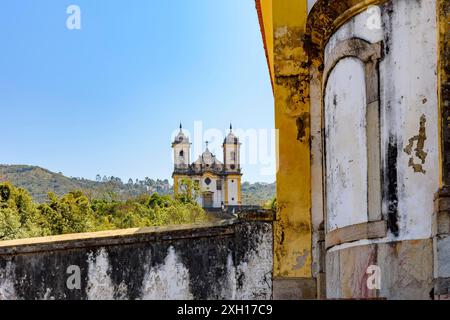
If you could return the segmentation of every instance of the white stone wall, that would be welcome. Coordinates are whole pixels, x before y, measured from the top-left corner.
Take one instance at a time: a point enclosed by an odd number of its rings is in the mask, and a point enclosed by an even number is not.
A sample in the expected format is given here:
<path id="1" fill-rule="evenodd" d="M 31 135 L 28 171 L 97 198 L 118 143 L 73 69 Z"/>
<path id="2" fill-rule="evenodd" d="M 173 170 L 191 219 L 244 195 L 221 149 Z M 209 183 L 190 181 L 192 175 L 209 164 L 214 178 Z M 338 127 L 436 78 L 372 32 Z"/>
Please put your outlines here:
<path id="1" fill-rule="evenodd" d="M 213 199 L 214 203 L 214 207 L 221 207 L 223 199 L 224 199 L 223 195 L 224 183 L 225 185 L 224 179 L 220 178 L 216 179 L 213 179 L 214 187 L 214 195 Z M 222 190 L 217 190 L 217 182 L 218 180 L 222 181 Z"/>
<path id="2" fill-rule="evenodd" d="M 354 57 L 340 60 L 329 76 L 325 96 L 325 127 L 326 161 L 326 184 L 328 216 L 328 231 L 359 223 L 367 222 L 367 174 L 366 105 L 365 72 L 363 63 Z"/>
<path id="3" fill-rule="evenodd" d="M 176 166 L 178 166 L 182 165 L 186 166 L 190 164 L 190 145 L 188 144 L 176 144 L 174 148 L 174 159 L 173 159 Z M 183 157 L 179 156 L 181 151 L 183 151 Z"/>
<path id="4" fill-rule="evenodd" d="M 224 146 L 224 162 L 228 170 L 234 170 L 238 168 L 240 161 L 240 146 L 236 144 L 227 144 L 225 145 Z M 235 165 L 235 169 L 231 169 L 231 165 Z M 233 151 L 235 155 L 234 159 L 233 160 L 232 153 Z"/>
<path id="5" fill-rule="evenodd" d="M 385 56 L 380 65 L 381 117 L 380 123 L 382 167 L 392 167 L 392 159 L 387 159 L 388 151 L 397 153 L 394 163 L 396 167 L 398 200 L 390 204 L 385 196 L 383 202 L 383 214 L 386 219 L 390 207 L 397 206 L 399 235 L 389 233 L 387 238 L 368 242 L 384 242 L 394 240 L 419 239 L 431 237 L 431 221 L 433 210 L 433 197 L 439 186 L 438 114 L 437 103 L 437 62 L 436 7 L 435 0 L 394 0 L 380 7 L 361 13 L 343 26 L 333 35 L 326 47 L 325 60 L 339 41 L 354 38 L 360 38 L 372 43 L 384 41 Z M 367 166 L 361 146 L 364 142 L 362 132 L 364 124 L 361 118 L 361 112 L 364 105 L 361 95 L 364 87 L 360 64 L 350 59 L 338 63 L 332 74 L 326 90 L 327 94 L 337 92 L 341 110 L 332 109 L 332 96 L 325 97 L 325 110 L 330 113 L 325 117 L 334 122 L 339 116 L 344 120 L 331 128 L 334 137 L 327 137 L 332 145 L 330 151 L 341 160 L 342 170 L 341 181 L 336 181 L 333 185 L 334 190 L 327 190 L 332 202 L 339 210 L 331 213 L 329 223 L 333 226 L 338 227 L 363 221 L 360 213 L 366 213 L 366 190 L 357 176 L 365 171 Z M 337 179 L 334 172 L 327 173 L 327 178 Z M 349 110 L 353 105 L 361 105 L 361 109 Z M 424 144 L 423 151 L 419 146 L 420 138 Z M 355 242 L 344 246 L 355 246 L 361 242 Z M 350 208 L 355 208 L 349 213 L 343 212 Z M 361 193 L 356 200 L 357 190 Z M 326 166 L 332 165 L 328 161 Z"/>
<path id="6" fill-rule="evenodd" d="M 211 181 L 211 182 L 208 186 L 205 182 L 205 178 L 206 180 L 207 176 L 202 176 L 204 177 L 196 177 L 195 179 L 200 181 L 200 185 L 201 191 L 202 192 L 206 191 L 213 192 L 213 207 L 217 208 L 221 207 L 223 199 L 224 199 L 224 186 L 225 182 L 223 178 L 217 177 L 210 177 Z M 218 180 L 222 180 L 222 190 L 217 190 L 217 182 Z M 201 195 L 200 198 L 199 204 L 203 206 L 203 200 Z"/>

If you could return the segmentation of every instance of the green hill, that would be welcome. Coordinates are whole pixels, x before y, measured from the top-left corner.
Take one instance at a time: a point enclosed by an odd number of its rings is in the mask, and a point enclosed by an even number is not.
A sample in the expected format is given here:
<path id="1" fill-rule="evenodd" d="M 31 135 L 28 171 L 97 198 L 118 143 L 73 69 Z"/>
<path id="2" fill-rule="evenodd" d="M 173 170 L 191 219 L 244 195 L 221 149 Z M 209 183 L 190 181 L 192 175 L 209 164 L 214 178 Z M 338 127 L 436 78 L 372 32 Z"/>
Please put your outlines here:
<path id="1" fill-rule="evenodd" d="M 0 182 L 7 181 L 18 187 L 26 189 L 37 202 L 45 202 L 47 199 L 47 193 L 52 192 L 60 196 L 74 190 L 81 190 L 93 198 L 114 198 L 118 200 L 123 200 L 146 193 L 149 194 L 156 192 L 162 195 L 171 194 L 171 188 L 168 180 L 156 180 L 150 179 L 131 181 L 124 183 L 118 178 L 114 177 L 108 177 L 98 178 L 97 181 L 79 178 L 69 178 L 60 173 L 55 173 L 39 167 L 23 165 L 0 165 Z"/>
<path id="2" fill-rule="evenodd" d="M 276 191 L 276 183 L 259 183 L 261 182 L 254 183 L 244 182 L 241 187 L 242 195 L 242 203 L 245 205 L 264 205 L 267 201 L 271 200 L 275 197 Z"/>
<path id="3" fill-rule="evenodd" d="M 125 200 L 143 194 L 151 194 L 156 192 L 161 195 L 172 194 L 174 190 L 167 179 L 163 180 L 146 178 L 143 180 L 130 180 L 125 183 L 116 177 L 103 177 L 97 176 L 96 181 L 80 178 L 67 177 L 60 173 L 55 173 L 39 167 L 24 165 L 0 165 L 0 182 L 8 181 L 18 187 L 26 189 L 37 202 L 45 202 L 47 199 L 47 193 L 52 192 L 60 196 L 74 190 L 82 190 L 88 195 L 93 198 L 104 198 L 120 200 Z M 254 183 L 244 182 L 242 185 L 242 200 L 244 205 L 261 205 L 275 196 L 275 183 Z"/>

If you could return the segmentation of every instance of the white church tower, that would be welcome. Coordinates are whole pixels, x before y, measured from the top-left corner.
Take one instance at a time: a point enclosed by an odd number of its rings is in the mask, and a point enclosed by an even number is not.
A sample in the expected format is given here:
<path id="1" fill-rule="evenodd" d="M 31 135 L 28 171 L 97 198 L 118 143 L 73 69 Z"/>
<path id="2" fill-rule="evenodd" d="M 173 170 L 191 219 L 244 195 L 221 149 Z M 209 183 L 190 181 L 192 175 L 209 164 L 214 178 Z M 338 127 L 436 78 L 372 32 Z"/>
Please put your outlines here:
<path id="1" fill-rule="evenodd" d="M 181 122 L 180 124 L 180 130 L 173 143 L 172 142 L 172 146 L 174 153 L 174 161 L 175 169 L 181 170 L 185 169 L 186 171 L 189 167 L 190 161 L 190 148 L 191 144 L 188 137 L 183 133 Z"/>
<path id="2" fill-rule="evenodd" d="M 230 123 L 230 131 L 224 141 L 223 146 L 225 177 L 226 181 L 225 182 L 225 204 L 229 206 L 237 206 L 241 205 L 241 181 L 240 154 L 240 144 L 238 137 L 235 136 L 232 130 L 232 126 Z"/>

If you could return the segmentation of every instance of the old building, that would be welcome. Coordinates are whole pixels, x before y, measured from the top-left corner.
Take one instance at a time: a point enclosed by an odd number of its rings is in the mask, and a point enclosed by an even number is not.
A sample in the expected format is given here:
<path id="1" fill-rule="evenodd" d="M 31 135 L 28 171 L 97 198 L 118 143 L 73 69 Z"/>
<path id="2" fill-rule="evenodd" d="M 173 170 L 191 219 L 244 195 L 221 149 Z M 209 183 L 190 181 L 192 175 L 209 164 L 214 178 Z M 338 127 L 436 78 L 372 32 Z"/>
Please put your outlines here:
<path id="1" fill-rule="evenodd" d="M 133 229 L 0 242 L 0 299 L 69 299 L 147 299 L 264 299 L 268 298 L 303 299 L 377 298 L 388 299 L 450 299 L 450 0 L 255 0 L 275 99 L 275 125 L 278 130 L 277 212 L 254 210 L 239 213 L 236 219 L 197 226 Z M 199 201 L 204 207 L 240 204 L 239 140 L 231 131 L 224 142 L 224 159 L 221 163 L 207 148 L 197 161 L 190 163 L 190 141 L 181 128 L 173 143 L 175 165 L 174 188 L 177 193 L 183 179 L 198 181 L 201 193 Z M 72 265 L 81 266 L 83 283 L 80 290 L 72 290 L 66 286 Z"/>
<path id="2" fill-rule="evenodd" d="M 188 137 L 184 134 L 180 124 L 180 130 L 172 145 L 174 156 L 174 171 L 172 176 L 174 180 L 174 191 L 176 195 L 183 187 L 183 180 L 187 179 L 194 182 L 198 187 L 200 195 L 199 194 L 198 203 L 205 208 L 210 209 L 228 208 L 239 207 L 241 204 L 241 176 L 242 176 L 240 164 L 240 143 L 238 138 L 234 134 L 230 124 L 230 130 L 223 143 L 223 156 L 224 162 L 219 161 L 215 155 L 210 152 L 207 141 L 205 150 L 194 163 L 190 163 L 190 148 L 191 144 Z"/>
<path id="3" fill-rule="evenodd" d="M 450 67 L 449 25 L 450 2 L 446 0 L 255 0 L 275 97 L 276 127 L 279 131 L 279 170 L 277 174 L 277 197 L 279 206 L 275 228 L 274 275 L 274 298 L 341 298 L 440 299 L 449 297 L 450 281 L 449 193 L 450 173 L 449 113 L 450 101 L 449 73 Z"/>

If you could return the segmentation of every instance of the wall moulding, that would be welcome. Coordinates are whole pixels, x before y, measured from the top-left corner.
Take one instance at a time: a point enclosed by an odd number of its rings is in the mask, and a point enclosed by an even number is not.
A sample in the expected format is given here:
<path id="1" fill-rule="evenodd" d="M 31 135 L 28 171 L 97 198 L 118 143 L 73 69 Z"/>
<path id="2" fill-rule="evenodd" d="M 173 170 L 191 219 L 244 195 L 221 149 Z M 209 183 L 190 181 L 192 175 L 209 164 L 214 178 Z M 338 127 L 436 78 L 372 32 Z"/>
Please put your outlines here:
<path id="1" fill-rule="evenodd" d="M 347 226 L 327 233 L 325 237 L 325 246 L 327 250 L 334 246 L 342 244 L 356 241 L 360 240 L 382 238 L 387 235 L 387 222 L 382 220 L 379 221 L 371 222 Z"/>
<path id="2" fill-rule="evenodd" d="M 320 69 L 323 69 L 323 55 L 325 46 L 332 35 L 343 25 L 353 17 L 367 9 L 369 7 L 375 5 L 381 5 L 391 0 L 318 0 L 309 14 L 305 33 L 303 41 L 305 50 L 308 54 L 309 59 L 309 63 Z"/>
<path id="3" fill-rule="evenodd" d="M 364 64 L 365 73 L 366 115 L 365 114 L 366 122 L 372 124 L 366 128 L 367 154 L 367 201 L 368 208 L 367 217 L 367 221 L 371 222 L 375 222 L 383 219 L 382 213 L 381 196 L 382 191 L 381 182 L 381 167 L 380 122 L 380 111 L 379 73 L 378 64 L 383 58 L 382 50 L 383 46 L 382 42 L 372 44 L 364 40 L 356 38 L 338 42 L 333 49 L 333 53 L 328 57 L 324 67 L 322 95 L 325 98 L 328 79 L 331 73 L 340 61 L 346 58 L 356 58 Z M 327 140 L 323 136 L 324 160 L 328 154 Z M 324 213 L 325 221 L 328 221 L 328 205 L 325 199 L 324 206 Z M 366 232 L 359 232 L 360 239 L 350 239 L 349 241 L 365 239 L 364 236 L 371 236 Z M 324 100 L 322 101 L 323 107 L 322 113 L 326 115 Z M 325 187 L 328 183 L 327 178 L 325 180 Z M 324 173 L 328 169 L 324 167 Z M 328 177 L 327 172 L 324 176 Z"/>

